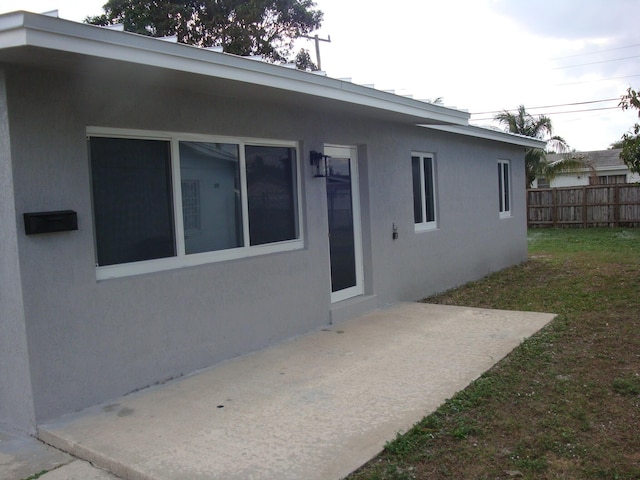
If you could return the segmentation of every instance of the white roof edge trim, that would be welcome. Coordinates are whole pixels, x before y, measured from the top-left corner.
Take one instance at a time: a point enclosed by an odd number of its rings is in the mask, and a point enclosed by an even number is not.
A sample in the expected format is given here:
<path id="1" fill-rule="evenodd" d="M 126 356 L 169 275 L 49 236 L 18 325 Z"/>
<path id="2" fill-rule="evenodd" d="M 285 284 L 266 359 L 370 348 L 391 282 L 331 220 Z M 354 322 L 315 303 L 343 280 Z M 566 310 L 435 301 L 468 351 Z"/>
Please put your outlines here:
<path id="1" fill-rule="evenodd" d="M 544 149 L 546 145 L 546 141 L 511 133 L 498 131 L 491 129 L 469 125 L 464 126 L 454 125 L 418 125 L 421 127 L 457 134 L 479 138 L 498 141 L 504 143 L 533 148 L 540 148 Z"/>
<path id="2" fill-rule="evenodd" d="M 335 79 L 316 75 L 271 64 L 253 61 L 238 56 L 215 52 L 188 45 L 168 43 L 155 38 L 128 32 L 121 32 L 62 19 L 22 11 L 0 15 L 0 49 L 29 46 L 146 65 L 276 88 L 307 95 L 320 97 L 414 117 L 422 118 L 427 122 L 440 122 L 444 124 L 467 125 L 470 117 L 468 112 L 426 103 Z M 24 35 L 15 36 L 18 31 Z"/>

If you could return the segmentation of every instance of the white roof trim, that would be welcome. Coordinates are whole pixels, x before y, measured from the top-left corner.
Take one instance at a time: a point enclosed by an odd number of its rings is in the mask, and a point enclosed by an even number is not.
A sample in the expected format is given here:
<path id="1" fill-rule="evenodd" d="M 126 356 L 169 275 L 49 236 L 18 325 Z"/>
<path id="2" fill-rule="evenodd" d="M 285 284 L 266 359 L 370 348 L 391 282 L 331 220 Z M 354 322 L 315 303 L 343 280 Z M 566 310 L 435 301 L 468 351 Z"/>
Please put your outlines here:
<path id="1" fill-rule="evenodd" d="M 419 119 L 427 123 L 467 125 L 470 113 L 423 102 L 329 78 L 262 62 L 255 62 L 238 56 L 220 53 L 182 44 L 172 44 L 148 36 L 110 30 L 90 25 L 24 12 L 14 12 L 0 15 L 0 50 L 19 47 L 35 47 L 140 64 L 265 86 L 372 108 Z"/>
<path id="2" fill-rule="evenodd" d="M 462 126 L 456 125 L 421 125 L 419 126 L 445 132 L 497 141 L 532 148 L 545 148 L 546 141 L 525 136 L 471 125 Z"/>
<path id="3" fill-rule="evenodd" d="M 583 168 L 579 169 L 575 172 L 568 173 L 568 175 L 574 175 L 577 173 L 591 173 L 595 171 L 596 173 L 611 172 L 615 173 L 618 172 L 625 173 L 629 173 L 629 168 L 625 165 L 620 165 L 618 166 L 596 166 L 592 169 L 588 168 Z M 566 173 L 560 173 L 561 176 Z"/>

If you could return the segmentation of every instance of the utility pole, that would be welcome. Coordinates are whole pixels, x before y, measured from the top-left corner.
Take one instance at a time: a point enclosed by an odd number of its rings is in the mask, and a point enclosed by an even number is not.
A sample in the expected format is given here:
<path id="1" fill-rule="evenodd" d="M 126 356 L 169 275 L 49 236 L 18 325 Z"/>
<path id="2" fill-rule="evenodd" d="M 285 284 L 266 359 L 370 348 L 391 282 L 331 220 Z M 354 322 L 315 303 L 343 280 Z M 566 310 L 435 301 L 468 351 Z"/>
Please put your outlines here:
<path id="1" fill-rule="evenodd" d="M 301 35 L 302 38 L 311 39 L 309 40 L 314 40 L 315 44 L 317 62 L 317 66 L 319 70 L 322 70 L 321 64 L 320 51 L 319 42 L 321 41 L 330 43 L 331 41 L 330 35 L 326 38 L 328 39 L 319 38 L 318 34 L 317 34 L 312 37 L 312 36 Z"/>

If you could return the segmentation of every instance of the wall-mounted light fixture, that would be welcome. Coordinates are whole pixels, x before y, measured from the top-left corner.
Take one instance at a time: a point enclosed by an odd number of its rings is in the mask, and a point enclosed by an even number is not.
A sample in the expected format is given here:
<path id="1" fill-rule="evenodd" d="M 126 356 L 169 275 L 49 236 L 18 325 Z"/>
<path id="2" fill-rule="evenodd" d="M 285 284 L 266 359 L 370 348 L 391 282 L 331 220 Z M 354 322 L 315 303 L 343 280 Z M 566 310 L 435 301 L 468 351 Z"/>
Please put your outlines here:
<path id="1" fill-rule="evenodd" d="M 315 172 L 314 177 L 326 177 L 328 169 L 327 163 L 328 163 L 329 156 L 317 151 L 313 150 L 310 153 L 310 164 L 315 167 Z"/>

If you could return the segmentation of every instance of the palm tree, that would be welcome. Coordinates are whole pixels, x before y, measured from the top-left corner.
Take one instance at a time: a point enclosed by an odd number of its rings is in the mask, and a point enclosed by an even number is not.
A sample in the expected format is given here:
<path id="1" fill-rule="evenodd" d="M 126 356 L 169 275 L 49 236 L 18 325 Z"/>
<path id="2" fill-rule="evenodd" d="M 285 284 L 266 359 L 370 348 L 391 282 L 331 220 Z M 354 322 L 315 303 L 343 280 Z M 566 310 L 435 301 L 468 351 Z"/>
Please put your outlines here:
<path id="1" fill-rule="evenodd" d="M 544 115 L 534 116 L 526 112 L 525 106 L 521 105 L 515 114 L 506 110 L 494 117 L 496 121 L 505 125 L 508 132 L 544 140 L 548 143 L 546 149 L 528 148 L 525 153 L 526 178 L 527 186 L 530 188 L 537 177 L 544 177 L 549 181 L 559 174 L 582 169 L 588 166 L 582 157 L 574 155 L 569 155 L 570 150 L 568 145 L 562 137 L 553 135 L 551 119 Z M 558 160 L 551 162 L 547 160 L 546 153 L 557 153 L 564 154 Z"/>

